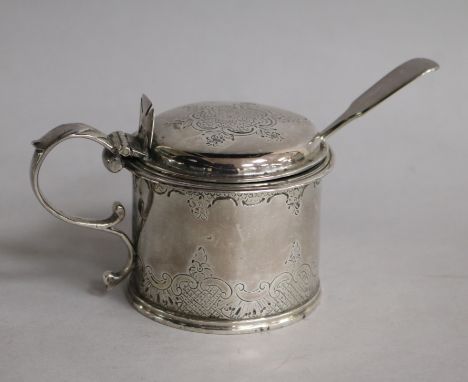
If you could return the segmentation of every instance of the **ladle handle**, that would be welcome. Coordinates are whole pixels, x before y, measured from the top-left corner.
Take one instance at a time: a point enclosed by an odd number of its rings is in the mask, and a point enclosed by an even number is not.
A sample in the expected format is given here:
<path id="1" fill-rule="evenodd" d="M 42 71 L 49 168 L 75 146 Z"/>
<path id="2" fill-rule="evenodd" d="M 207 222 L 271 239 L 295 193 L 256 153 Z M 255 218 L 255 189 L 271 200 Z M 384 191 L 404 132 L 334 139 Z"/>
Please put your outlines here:
<path id="1" fill-rule="evenodd" d="M 425 58 L 414 58 L 402 64 L 390 72 L 355 100 L 351 104 L 347 110 L 332 123 L 319 133 L 316 138 L 324 139 L 341 127 L 348 123 L 356 118 L 361 116 L 393 94 L 417 78 L 427 73 L 437 70 L 439 66 L 436 62 Z"/>

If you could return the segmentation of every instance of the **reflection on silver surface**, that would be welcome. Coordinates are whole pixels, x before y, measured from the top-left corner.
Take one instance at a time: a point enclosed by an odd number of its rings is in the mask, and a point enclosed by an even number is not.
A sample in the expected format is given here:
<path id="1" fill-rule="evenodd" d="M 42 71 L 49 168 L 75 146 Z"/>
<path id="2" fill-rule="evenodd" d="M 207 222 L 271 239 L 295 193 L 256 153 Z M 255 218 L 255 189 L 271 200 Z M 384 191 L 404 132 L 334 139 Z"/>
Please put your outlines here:
<path id="1" fill-rule="evenodd" d="M 320 181 L 333 167 L 333 154 L 325 138 L 350 121 L 362 115 L 404 86 L 420 76 L 438 68 L 437 64 L 427 59 L 413 59 L 399 66 L 355 100 L 341 116 L 320 133 L 309 120 L 297 114 L 272 107 L 249 103 L 206 102 L 182 106 L 155 116 L 152 104 L 146 96 L 141 98 L 139 128 L 136 135 L 119 131 L 106 135 L 87 125 L 69 124 L 57 127 L 34 143 L 35 149 L 31 167 L 31 180 L 34 192 L 42 205 L 53 215 L 66 222 L 112 233 L 121 238 L 128 249 L 128 260 L 121 271 L 104 273 L 106 287 L 114 286 L 131 274 L 128 292 L 129 300 L 138 311 L 155 321 L 180 328 L 211 333 L 244 333 L 267 330 L 286 325 L 306 316 L 316 305 L 320 291 L 318 270 L 319 254 Z M 104 147 L 103 158 L 106 168 L 113 172 L 126 168 L 133 174 L 133 241 L 115 227 L 126 215 L 121 202 L 114 203 L 112 215 L 108 219 L 92 220 L 69 216 L 51 206 L 39 188 L 39 171 L 46 156 L 58 143 L 71 138 L 83 138 L 93 140 Z"/>

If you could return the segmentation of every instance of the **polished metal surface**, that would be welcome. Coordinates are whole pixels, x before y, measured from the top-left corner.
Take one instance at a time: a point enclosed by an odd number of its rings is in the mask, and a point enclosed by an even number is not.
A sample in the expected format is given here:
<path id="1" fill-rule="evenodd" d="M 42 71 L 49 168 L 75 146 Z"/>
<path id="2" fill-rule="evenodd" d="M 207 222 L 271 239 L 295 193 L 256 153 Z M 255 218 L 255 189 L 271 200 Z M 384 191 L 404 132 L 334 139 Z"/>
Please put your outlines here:
<path id="1" fill-rule="evenodd" d="M 297 184 L 291 188 L 280 188 L 270 191 L 206 191 L 149 181 L 134 175 L 134 240 L 137 253 L 135 271 L 131 279 L 131 295 L 155 308 L 152 314 L 162 311 L 170 313 L 171 320 L 186 320 L 186 324 L 217 320 L 226 328 L 234 322 L 265 318 L 275 320 L 284 313 L 309 306 L 319 292 L 318 262 L 319 246 L 320 188 L 318 180 L 308 184 Z M 254 323 L 249 324 L 249 330 L 258 330 L 266 325 L 264 321 L 258 321 L 258 326 Z M 217 330 L 220 325 L 213 325 L 206 322 L 205 329 Z M 159 315 L 162 320 L 166 315 Z"/>
<path id="2" fill-rule="evenodd" d="M 149 180 L 180 186 L 181 187 L 211 191 L 268 191 L 280 188 L 290 188 L 300 184 L 307 184 L 322 178 L 330 172 L 334 164 L 334 154 L 327 145 L 323 161 L 317 166 L 296 175 L 282 178 L 253 182 L 229 183 L 206 182 L 198 181 L 194 179 L 183 177 L 175 177 L 167 173 L 155 171 L 153 166 L 147 165 L 147 161 L 127 159 L 123 160 L 123 166 L 131 172 L 136 175 Z"/>
<path id="3" fill-rule="evenodd" d="M 249 103 L 205 102 L 182 106 L 162 113 L 157 116 L 154 123 L 155 136 L 153 146 L 150 150 L 150 165 L 155 171 L 168 173 L 173 176 L 207 182 L 234 183 L 255 182 L 293 175 L 318 165 L 326 158 L 328 147 L 324 141 L 319 147 L 307 144 L 316 135 L 317 131 L 311 122 L 306 118 L 297 114 L 277 108 Z"/>
<path id="4" fill-rule="evenodd" d="M 45 209 L 54 216 L 68 223 L 112 233 L 122 239 L 128 250 L 128 259 L 126 264 L 122 270 L 118 271 L 106 271 L 103 275 L 103 281 L 108 290 L 119 283 L 128 276 L 133 267 L 135 252 L 132 244 L 126 233 L 114 227 L 124 219 L 125 215 L 125 207 L 119 202 L 114 202 L 112 208 L 113 212 L 108 218 L 100 220 L 92 220 L 68 215 L 52 206 L 42 193 L 39 184 L 39 171 L 46 157 L 56 145 L 68 139 L 77 138 L 85 138 L 96 142 L 102 145 L 108 153 L 115 152 L 115 158 L 120 158 L 120 156 L 129 153 L 128 149 L 124 148 L 120 144 L 118 148 L 113 147 L 112 139 L 92 127 L 82 124 L 66 124 L 54 128 L 38 140 L 34 141 L 35 151 L 32 160 L 30 174 L 32 187 L 36 196 Z M 111 168 L 114 172 L 121 167 L 119 160 L 113 160 Z"/>
<path id="5" fill-rule="evenodd" d="M 340 128 L 355 119 L 361 116 L 374 107 L 414 80 L 421 76 L 439 69 L 439 65 L 435 62 L 429 59 L 423 58 L 416 58 L 407 61 L 397 67 L 386 75 L 351 103 L 348 109 L 316 136 L 323 140 Z"/>
<path id="6" fill-rule="evenodd" d="M 243 334 L 259 332 L 263 332 L 276 329 L 292 324 L 307 317 L 318 305 L 320 298 L 320 290 L 309 301 L 298 307 L 273 316 L 258 318 L 235 320 L 199 319 L 192 317 L 175 314 L 165 309 L 161 309 L 139 297 L 138 293 L 130 283 L 127 293 L 128 300 L 136 310 L 145 316 L 159 323 L 180 329 L 203 333 L 220 334 Z"/>
<path id="7" fill-rule="evenodd" d="M 35 195 L 47 211 L 65 222 L 109 232 L 122 238 L 128 250 L 128 260 L 121 271 L 104 273 L 104 282 L 109 289 L 130 275 L 128 294 L 131 304 L 141 313 L 155 321 L 180 328 L 209 333 L 245 333 L 268 330 L 286 325 L 304 317 L 315 307 L 320 293 L 319 271 L 320 182 L 333 166 L 333 154 L 325 139 L 336 130 L 361 115 L 416 78 L 437 68 L 437 64 L 428 59 L 413 59 L 396 68 L 352 103 L 348 110 L 320 133 L 306 118 L 284 110 L 250 103 L 199 103 L 180 107 L 156 116 L 150 100 L 145 96 L 141 98 L 139 129 L 135 135 L 118 131 L 107 135 L 85 124 L 60 125 L 34 143 L 35 149 L 31 166 L 31 181 Z M 83 138 L 93 140 L 104 147 L 103 158 L 106 168 L 113 173 L 125 168 L 133 174 L 133 240 L 115 226 L 126 216 L 121 203 L 115 201 L 112 214 L 108 219 L 92 220 L 67 215 L 54 207 L 46 200 L 39 187 L 39 171 L 48 153 L 59 143 L 70 138 Z"/>

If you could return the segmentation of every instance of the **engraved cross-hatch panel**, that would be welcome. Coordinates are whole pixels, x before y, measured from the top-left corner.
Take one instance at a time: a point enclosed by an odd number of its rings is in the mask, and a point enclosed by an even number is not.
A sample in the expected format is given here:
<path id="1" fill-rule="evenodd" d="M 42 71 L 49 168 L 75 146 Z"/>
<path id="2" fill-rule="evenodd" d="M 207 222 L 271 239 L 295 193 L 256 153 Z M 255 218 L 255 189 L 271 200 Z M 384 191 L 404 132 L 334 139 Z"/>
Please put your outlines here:
<path id="1" fill-rule="evenodd" d="M 145 265 L 138 256 L 137 261 L 137 269 L 135 281 L 140 293 L 161 308 L 186 315 L 199 317 L 232 320 L 264 317 L 280 313 L 301 305 L 310 299 L 318 290 L 319 284 L 317 272 L 317 264 L 304 264 L 301 254 L 301 247 L 299 241 L 294 241 L 291 246 L 290 252 L 284 261 L 284 271 L 278 274 L 270 280 L 261 280 L 255 289 L 249 290 L 244 282 L 240 281 L 234 282 L 217 277 L 214 267 L 210 263 L 209 255 L 203 246 L 199 246 L 194 252 L 185 273 L 171 274 L 163 272 L 155 272 L 151 266 Z"/>

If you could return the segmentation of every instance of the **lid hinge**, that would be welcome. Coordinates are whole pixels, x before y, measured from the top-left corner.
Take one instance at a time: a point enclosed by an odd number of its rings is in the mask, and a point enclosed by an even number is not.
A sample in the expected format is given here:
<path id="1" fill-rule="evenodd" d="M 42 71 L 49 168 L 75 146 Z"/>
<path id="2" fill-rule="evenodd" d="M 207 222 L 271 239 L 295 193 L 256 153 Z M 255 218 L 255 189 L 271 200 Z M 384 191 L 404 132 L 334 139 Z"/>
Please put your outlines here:
<path id="1" fill-rule="evenodd" d="M 143 149 L 139 139 L 135 136 L 121 131 L 117 131 L 109 134 L 108 138 L 112 145 L 114 153 L 124 157 L 132 157 L 143 158 L 147 156 L 147 152 Z"/>
<path id="2" fill-rule="evenodd" d="M 103 161 L 106 168 L 112 172 L 119 172 L 124 166 L 123 158 L 147 158 L 148 154 L 146 150 L 144 150 L 141 141 L 138 136 L 137 136 L 120 131 L 116 131 L 107 136 L 107 140 L 112 148 L 110 149 L 104 149 L 103 154 Z"/>

